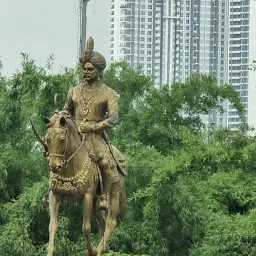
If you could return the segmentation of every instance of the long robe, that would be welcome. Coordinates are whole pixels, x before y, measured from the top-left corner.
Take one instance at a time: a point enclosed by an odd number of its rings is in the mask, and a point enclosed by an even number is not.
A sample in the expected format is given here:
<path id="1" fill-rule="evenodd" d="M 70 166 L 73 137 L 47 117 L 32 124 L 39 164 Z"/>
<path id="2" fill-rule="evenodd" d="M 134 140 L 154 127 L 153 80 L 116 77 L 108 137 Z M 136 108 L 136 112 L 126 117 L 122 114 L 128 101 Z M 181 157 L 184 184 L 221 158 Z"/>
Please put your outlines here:
<path id="1" fill-rule="evenodd" d="M 99 81 L 91 87 L 85 83 L 77 86 L 70 89 L 68 93 L 66 102 L 64 106 L 63 110 L 68 112 L 75 120 L 75 122 L 79 125 L 80 122 L 88 121 L 94 123 L 96 123 L 103 128 L 96 132 L 90 132 L 86 133 L 86 145 L 92 150 L 93 154 L 97 157 L 102 157 L 108 160 L 111 168 L 113 168 L 116 164 L 110 151 L 109 145 L 106 140 L 104 132 L 108 128 L 114 127 L 118 121 L 118 98 L 117 93 L 106 85 Z"/>

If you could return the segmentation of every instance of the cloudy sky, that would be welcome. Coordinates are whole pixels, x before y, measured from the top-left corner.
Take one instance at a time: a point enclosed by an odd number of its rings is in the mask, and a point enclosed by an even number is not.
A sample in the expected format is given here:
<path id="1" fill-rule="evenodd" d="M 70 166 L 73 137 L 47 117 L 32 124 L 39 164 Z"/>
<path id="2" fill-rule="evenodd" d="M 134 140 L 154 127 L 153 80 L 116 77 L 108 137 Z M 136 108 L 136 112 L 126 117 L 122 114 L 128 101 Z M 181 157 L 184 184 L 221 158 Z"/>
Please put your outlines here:
<path id="1" fill-rule="evenodd" d="M 56 71 L 62 67 L 73 67 L 77 60 L 78 21 L 78 14 L 79 0 L 16 0 L 12 1 L 0 0 L 0 58 L 4 67 L 3 74 L 10 75 L 18 68 L 21 59 L 20 54 L 22 52 L 28 53 L 32 58 L 36 59 L 39 65 L 45 65 L 48 56 L 54 53 L 55 63 L 54 67 Z M 87 36 L 92 35 L 95 39 L 95 49 L 105 55 L 108 61 L 110 57 L 110 0 L 90 0 L 87 9 L 88 20 L 87 27 Z"/>

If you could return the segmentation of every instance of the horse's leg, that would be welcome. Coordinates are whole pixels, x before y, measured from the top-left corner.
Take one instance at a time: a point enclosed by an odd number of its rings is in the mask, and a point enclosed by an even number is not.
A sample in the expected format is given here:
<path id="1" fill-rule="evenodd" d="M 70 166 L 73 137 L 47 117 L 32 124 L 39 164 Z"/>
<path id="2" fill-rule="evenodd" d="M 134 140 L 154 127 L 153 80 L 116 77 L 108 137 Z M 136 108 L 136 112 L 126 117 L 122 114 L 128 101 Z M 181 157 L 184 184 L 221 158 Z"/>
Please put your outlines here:
<path id="1" fill-rule="evenodd" d="M 55 195 L 52 191 L 50 191 L 49 196 L 49 212 L 50 216 L 49 233 L 49 241 L 48 252 L 48 256 L 53 256 L 54 250 L 54 241 L 58 226 L 58 218 L 60 202 L 61 202 L 60 198 Z"/>
<path id="2" fill-rule="evenodd" d="M 88 256 L 97 256 L 97 249 L 93 246 L 90 238 L 91 230 L 91 218 L 93 202 L 93 198 L 92 193 L 87 193 L 84 195 L 83 206 L 83 224 L 82 228 L 86 241 L 86 247 L 88 251 Z"/>
<path id="3" fill-rule="evenodd" d="M 116 220 L 119 209 L 119 198 L 120 192 L 115 193 L 117 194 L 112 194 L 110 198 L 110 205 L 107 219 L 106 223 L 106 227 L 104 235 L 98 247 L 98 252 L 97 256 L 100 256 L 102 253 L 107 252 L 108 252 L 109 249 L 108 242 L 110 238 L 110 237 L 114 230 L 116 226 L 117 222 Z"/>
<path id="4" fill-rule="evenodd" d="M 95 210 L 94 214 L 95 214 L 99 229 L 100 237 L 101 239 L 103 236 L 105 231 L 106 225 L 106 221 L 104 217 L 103 216 L 102 212 L 97 206 L 97 201 L 95 198 L 94 203 L 94 212 Z"/>

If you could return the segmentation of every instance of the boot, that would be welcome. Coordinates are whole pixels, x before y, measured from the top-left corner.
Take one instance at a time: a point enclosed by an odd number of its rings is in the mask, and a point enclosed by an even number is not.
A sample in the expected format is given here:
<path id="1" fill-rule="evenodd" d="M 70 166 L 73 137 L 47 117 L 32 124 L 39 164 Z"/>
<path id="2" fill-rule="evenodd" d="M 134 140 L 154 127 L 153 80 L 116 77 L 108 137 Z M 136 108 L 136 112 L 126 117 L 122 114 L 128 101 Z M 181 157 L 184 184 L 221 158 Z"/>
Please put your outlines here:
<path id="1" fill-rule="evenodd" d="M 99 209 L 107 211 L 109 208 L 110 193 L 112 181 L 111 172 L 110 168 L 107 168 L 103 169 L 102 167 L 101 172 L 102 170 L 103 182 L 104 187 L 103 192 L 104 193 L 100 196 L 98 205 Z"/>

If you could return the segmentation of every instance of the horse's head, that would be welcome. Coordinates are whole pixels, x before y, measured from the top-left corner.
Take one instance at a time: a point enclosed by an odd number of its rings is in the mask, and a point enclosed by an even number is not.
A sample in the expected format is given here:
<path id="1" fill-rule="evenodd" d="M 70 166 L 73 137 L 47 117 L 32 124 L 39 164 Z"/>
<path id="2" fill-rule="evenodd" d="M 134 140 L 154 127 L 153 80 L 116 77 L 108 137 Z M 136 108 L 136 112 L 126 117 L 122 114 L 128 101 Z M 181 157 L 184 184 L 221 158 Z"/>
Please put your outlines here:
<path id="1" fill-rule="evenodd" d="M 66 164 L 66 157 L 68 146 L 69 134 L 67 126 L 67 121 L 65 117 L 61 115 L 57 114 L 55 114 L 49 119 L 44 117 L 44 121 L 46 124 L 47 129 L 45 139 L 46 139 L 46 143 L 48 150 L 48 161 L 49 167 L 52 172 L 57 172 L 61 170 Z"/>

